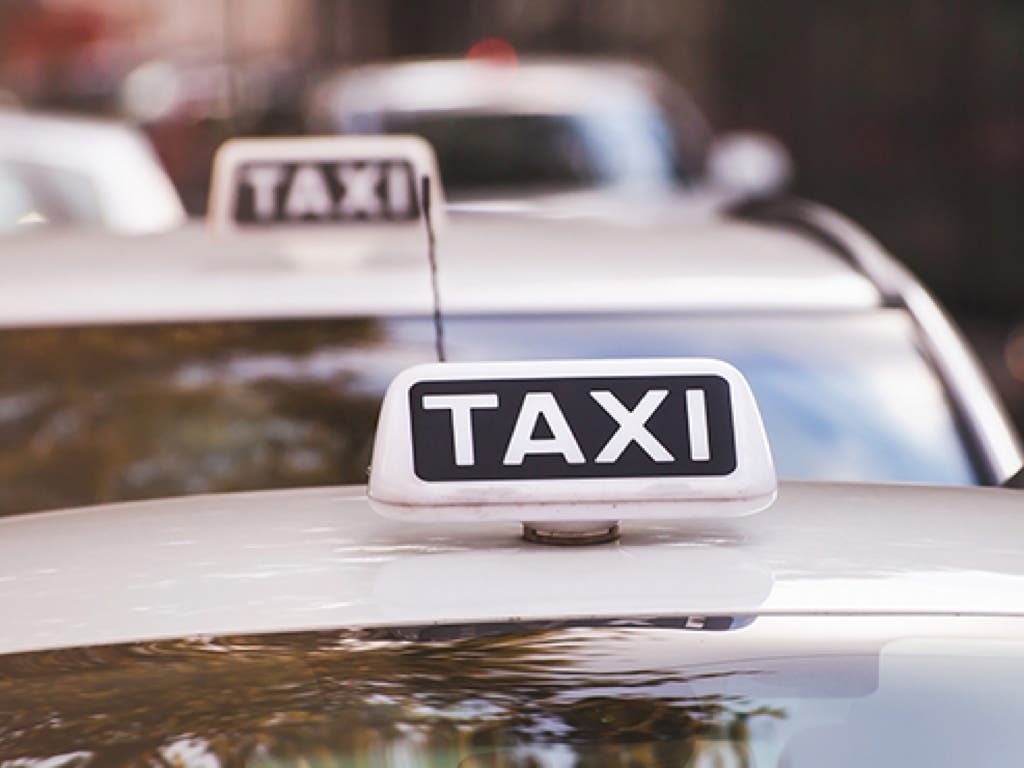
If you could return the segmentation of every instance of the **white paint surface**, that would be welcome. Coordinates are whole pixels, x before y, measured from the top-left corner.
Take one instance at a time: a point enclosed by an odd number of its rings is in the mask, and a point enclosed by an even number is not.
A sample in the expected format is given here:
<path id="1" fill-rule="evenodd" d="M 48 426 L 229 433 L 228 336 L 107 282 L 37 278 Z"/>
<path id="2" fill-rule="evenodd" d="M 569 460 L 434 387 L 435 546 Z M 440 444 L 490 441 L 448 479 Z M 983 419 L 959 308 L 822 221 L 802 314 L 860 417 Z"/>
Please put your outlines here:
<path id="1" fill-rule="evenodd" d="M 1019 491 L 854 485 L 783 484 L 777 502 L 760 514 L 726 521 L 624 522 L 621 542 L 582 549 L 525 544 L 518 523 L 418 524 L 387 520 L 372 512 L 361 487 L 201 497 L 19 516 L 0 520 L 0 646 L 1 652 L 198 635 L 423 623 L 593 616 L 608 617 L 707 614 L 931 614 L 1024 615 L 1024 502 Z"/>

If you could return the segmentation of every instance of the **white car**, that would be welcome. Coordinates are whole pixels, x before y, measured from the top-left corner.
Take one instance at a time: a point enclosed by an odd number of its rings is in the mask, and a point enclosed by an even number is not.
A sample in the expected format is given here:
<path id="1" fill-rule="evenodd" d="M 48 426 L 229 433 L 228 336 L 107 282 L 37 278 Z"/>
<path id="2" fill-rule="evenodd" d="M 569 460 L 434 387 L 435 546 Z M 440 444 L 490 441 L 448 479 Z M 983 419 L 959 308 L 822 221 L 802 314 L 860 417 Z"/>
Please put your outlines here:
<path id="1" fill-rule="evenodd" d="M 477 59 L 410 60 L 359 66 L 329 75 L 311 91 L 306 122 L 313 133 L 370 134 L 395 133 L 423 135 L 436 150 L 447 195 L 459 203 L 491 198 L 518 200 L 592 191 L 619 197 L 694 196 L 694 192 L 728 196 L 762 194 L 783 189 L 792 174 L 790 155 L 776 139 L 749 130 L 714 136 L 702 114 L 684 90 L 656 69 L 623 60 L 555 57 L 526 57 L 512 61 Z"/>
<path id="2" fill-rule="evenodd" d="M 383 387 L 403 367 L 436 359 L 438 343 L 424 217 L 405 215 L 411 196 L 359 203 L 395 220 L 317 221 L 316 211 L 341 211 L 322 164 L 293 186 L 296 169 L 276 167 L 288 156 L 343 157 L 367 138 L 245 142 L 217 174 L 212 217 L 217 237 L 195 230 L 126 241 L 105 235 L 22 238 L 19 258 L 0 262 L 0 476 L 0 513 L 190 493 L 364 482 Z M 435 205 L 441 344 L 448 360 L 704 355 L 727 359 L 743 370 L 758 396 L 783 478 L 999 485 L 1022 467 L 1017 438 L 969 351 L 932 299 L 872 240 L 843 218 L 817 207 L 694 211 L 686 218 L 653 208 L 626 217 L 541 210 L 445 214 Z M 398 157 L 408 146 L 390 137 L 383 156 Z M 258 185 L 237 183 L 236 173 L 249 174 L 258 167 Z M 252 221 L 231 223 L 238 202 Z M 419 167 L 430 157 L 413 152 L 409 161 Z"/>
<path id="3" fill-rule="evenodd" d="M 0 234 L 40 224 L 100 227 L 126 234 L 144 234 L 172 229 L 185 223 L 186 214 L 178 194 L 146 137 L 139 131 L 119 122 L 89 118 L 40 114 L 0 108 Z"/>
<path id="4" fill-rule="evenodd" d="M 755 403 L 737 371 L 715 360 L 649 360 L 430 366 L 402 374 L 385 402 L 369 486 L 197 497 L 16 516 L 0 520 L 0 759 L 8 766 L 167 765 L 728 766 L 976 766 L 1013 763 L 1024 703 L 1024 518 L 1020 491 L 776 482 Z"/>

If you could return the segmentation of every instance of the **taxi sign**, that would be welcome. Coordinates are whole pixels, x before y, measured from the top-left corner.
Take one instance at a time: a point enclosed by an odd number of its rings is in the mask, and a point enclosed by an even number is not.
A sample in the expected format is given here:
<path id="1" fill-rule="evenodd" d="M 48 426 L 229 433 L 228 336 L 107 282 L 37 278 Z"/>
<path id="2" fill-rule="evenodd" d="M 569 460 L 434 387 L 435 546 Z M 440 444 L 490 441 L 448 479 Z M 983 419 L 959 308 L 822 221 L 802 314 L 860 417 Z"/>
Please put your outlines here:
<path id="1" fill-rule="evenodd" d="M 354 230 L 366 235 L 367 230 L 422 227 L 424 211 L 422 196 L 423 178 L 428 179 L 433 204 L 429 206 L 432 226 L 438 227 L 444 214 L 444 204 L 435 155 L 429 143 L 416 136 L 359 136 L 232 139 L 224 143 L 215 156 L 208 220 L 215 232 L 322 231 Z"/>
<path id="2" fill-rule="evenodd" d="M 386 393 L 377 432 L 368 495 L 375 508 L 384 516 L 418 520 L 452 520 L 579 521 L 734 516 L 756 512 L 771 503 L 776 493 L 776 475 L 762 421 L 749 386 L 741 374 L 726 362 L 704 359 L 654 359 L 435 364 L 413 367 L 397 376 Z"/>

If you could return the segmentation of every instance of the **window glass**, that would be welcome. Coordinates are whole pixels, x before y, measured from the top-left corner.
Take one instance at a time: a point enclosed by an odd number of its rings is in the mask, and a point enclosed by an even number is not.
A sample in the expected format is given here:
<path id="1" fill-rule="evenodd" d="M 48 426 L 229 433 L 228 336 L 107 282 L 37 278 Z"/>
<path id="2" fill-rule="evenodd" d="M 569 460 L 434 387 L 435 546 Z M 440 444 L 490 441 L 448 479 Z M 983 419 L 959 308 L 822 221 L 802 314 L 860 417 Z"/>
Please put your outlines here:
<path id="1" fill-rule="evenodd" d="M 747 316 L 706 315 L 535 318 L 480 318 L 465 324 L 452 323 L 446 331 L 452 359 L 509 359 L 695 356 L 721 358 L 738 367 L 750 383 L 763 417 L 780 478 L 969 484 L 977 480 L 940 382 L 916 346 L 916 333 L 906 312 L 894 310 L 863 314 Z"/>
<path id="2" fill-rule="evenodd" d="M 103 221 L 98 193 L 91 181 L 84 175 L 72 171 L 35 164 L 0 159 L 0 232 L 8 231 L 25 224 L 98 225 Z"/>
<path id="3" fill-rule="evenodd" d="M 462 766 L 466 768 L 654 768 L 772 768 L 1002 766 L 1018 751 L 1024 706 L 1024 642 L 1019 619 L 824 617 L 804 618 L 764 617 L 741 622 L 739 628 L 712 631 L 611 622 L 386 629 L 146 643 L 0 657 L 0 754 L 8 765 Z"/>
<path id="4" fill-rule="evenodd" d="M 683 166 L 677 158 L 673 135 L 661 114 L 653 109 L 611 110 L 589 114 L 509 114 L 453 111 L 445 112 L 390 113 L 383 120 L 383 131 L 423 135 L 435 148 L 446 191 L 454 198 L 465 192 L 581 188 L 611 185 L 656 186 L 674 182 L 673 177 Z"/>
<path id="5" fill-rule="evenodd" d="M 199 323 L 0 331 L 0 510 L 1 514 L 102 502 L 208 492 L 366 482 L 378 407 L 385 387 L 399 369 L 434 358 L 433 324 L 429 317 Z M 915 347 L 914 331 L 906 315 L 896 310 L 862 315 L 799 317 L 655 315 L 474 316 L 445 318 L 448 354 L 452 360 L 672 356 L 713 356 L 732 362 L 748 377 L 762 410 L 780 477 L 799 479 L 869 480 L 971 484 L 976 478 L 938 381 Z"/>

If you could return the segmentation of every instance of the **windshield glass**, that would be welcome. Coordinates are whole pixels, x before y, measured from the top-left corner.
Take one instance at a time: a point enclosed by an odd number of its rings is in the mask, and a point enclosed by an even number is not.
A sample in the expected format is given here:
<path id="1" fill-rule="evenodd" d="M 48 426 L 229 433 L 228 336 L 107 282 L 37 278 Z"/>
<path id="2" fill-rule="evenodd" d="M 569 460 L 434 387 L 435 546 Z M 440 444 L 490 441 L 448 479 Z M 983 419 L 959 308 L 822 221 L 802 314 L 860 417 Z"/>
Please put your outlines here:
<path id="1" fill-rule="evenodd" d="M 1012 764 L 1024 710 L 1024 636 L 1020 619 L 824 617 L 763 617 L 729 624 L 734 629 L 685 630 L 685 619 L 662 621 L 663 626 L 631 622 L 407 628 L 156 642 L 0 657 L 0 758 L 5 766 L 193 765 L 204 766 L 413 766 L 513 768 L 765 768 L 994 766 Z"/>
<path id="2" fill-rule="evenodd" d="M 529 114 L 462 111 L 390 113 L 373 121 L 373 131 L 424 136 L 435 148 L 446 192 L 452 197 L 483 192 L 536 191 L 612 186 L 645 187 L 658 188 L 678 181 L 683 167 L 669 126 L 657 110 L 634 108 L 574 114 Z"/>
<path id="3" fill-rule="evenodd" d="M 365 482 L 379 405 L 386 385 L 404 367 L 434 360 L 433 323 L 426 317 L 199 323 L 41 329 L 6 329 L 0 336 L 0 514 L 112 501 L 208 492 Z M 448 357 L 453 360 L 701 356 L 722 358 L 736 365 L 749 380 L 762 412 L 780 477 L 791 479 L 867 480 L 971 484 L 978 480 L 940 384 L 918 349 L 916 333 L 905 312 L 891 310 L 860 314 L 824 314 L 820 316 L 676 315 L 455 316 L 444 319 Z"/>

